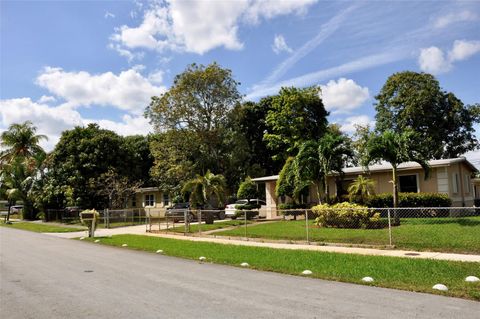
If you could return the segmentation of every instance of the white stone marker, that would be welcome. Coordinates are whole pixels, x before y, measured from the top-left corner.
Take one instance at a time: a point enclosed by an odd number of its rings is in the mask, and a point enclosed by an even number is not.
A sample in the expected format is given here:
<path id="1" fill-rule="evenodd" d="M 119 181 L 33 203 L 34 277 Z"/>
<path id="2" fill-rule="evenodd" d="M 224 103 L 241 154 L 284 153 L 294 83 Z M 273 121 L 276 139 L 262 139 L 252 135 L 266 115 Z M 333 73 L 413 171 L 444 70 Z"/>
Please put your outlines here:
<path id="1" fill-rule="evenodd" d="M 122 247 L 128 247 L 128 245 L 126 244 L 122 244 Z"/>
<path id="2" fill-rule="evenodd" d="M 469 276 L 465 278 L 465 281 L 468 282 L 476 282 L 480 281 L 480 279 L 478 277 L 474 276 Z"/>
<path id="3" fill-rule="evenodd" d="M 205 261 L 206 259 L 206 257 L 202 256 L 200 257 L 199 258 L 200 261 Z"/>
<path id="4" fill-rule="evenodd" d="M 312 271 L 308 270 L 305 270 L 301 273 L 304 275 L 312 275 Z"/>
<path id="5" fill-rule="evenodd" d="M 368 277 L 367 275 L 367 277 L 363 277 L 362 280 L 364 282 L 374 282 L 374 279 L 372 277 Z"/>
<path id="6" fill-rule="evenodd" d="M 244 262 L 240 264 L 242 267 L 249 267 L 250 265 L 246 262 Z"/>
<path id="7" fill-rule="evenodd" d="M 437 284 L 433 286 L 432 289 L 443 291 L 448 291 L 448 290 L 447 286 L 446 286 L 442 284 Z"/>
<path id="8" fill-rule="evenodd" d="M 84 240 L 86 238 L 84 237 L 80 237 L 80 240 Z"/>
<path id="9" fill-rule="evenodd" d="M 158 254 L 163 254 L 163 250 L 160 249 L 155 252 Z"/>
<path id="10" fill-rule="evenodd" d="M 98 239 L 93 242 L 98 243 L 101 241 Z"/>

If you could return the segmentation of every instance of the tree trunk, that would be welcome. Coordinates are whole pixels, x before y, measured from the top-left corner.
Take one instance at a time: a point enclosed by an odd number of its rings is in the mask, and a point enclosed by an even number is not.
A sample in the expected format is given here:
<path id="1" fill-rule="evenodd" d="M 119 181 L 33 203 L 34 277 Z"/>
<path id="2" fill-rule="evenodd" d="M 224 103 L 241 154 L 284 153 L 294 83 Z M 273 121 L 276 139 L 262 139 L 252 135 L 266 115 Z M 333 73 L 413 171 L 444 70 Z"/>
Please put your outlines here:
<path id="1" fill-rule="evenodd" d="M 11 212 L 12 203 L 10 201 L 8 205 L 8 210 L 6 219 L 6 223 L 9 223 L 9 220 Z"/>
<path id="2" fill-rule="evenodd" d="M 327 203 L 328 205 L 330 198 L 329 193 L 328 178 L 326 175 L 324 178 L 324 183 L 325 199 L 325 203 Z"/>
<path id="3" fill-rule="evenodd" d="M 320 191 L 320 185 L 318 184 L 321 184 L 317 182 L 315 183 L 318 200 L 318 203 L 321 204 L 322 204 L 321 196 Z"/>
<path id="4" fill-rule="evenodd" d="M 396 209 L 398 206 L 398 194 L 397 175 L 397 167 L 395 166 L 393 166 L 392 173 L 393 193 L 393 198 L 394 218 L 394 223 L 398 225 L 400 221 L 397 209 Z"/>

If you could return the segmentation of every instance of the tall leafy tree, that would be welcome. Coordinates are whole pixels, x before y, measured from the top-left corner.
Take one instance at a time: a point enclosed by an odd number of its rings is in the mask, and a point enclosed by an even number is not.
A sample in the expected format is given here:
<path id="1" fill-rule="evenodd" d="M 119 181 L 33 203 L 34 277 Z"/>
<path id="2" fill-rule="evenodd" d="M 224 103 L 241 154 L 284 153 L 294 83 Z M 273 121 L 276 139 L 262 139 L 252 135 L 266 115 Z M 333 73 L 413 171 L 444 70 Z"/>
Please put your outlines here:
<path id="1" fill-rule="evenodd" d="M 283 87 L 277 95 L 270 98 L 271 108 L 267 111 L 266 124 L 267 129 L 264 135 L 264 139 L 267 143 L 267 146 L 274 152 L 273 159 L 284 162 L 288 156 L 294 156 L 303 142 L 307 140 L 318 140 L 325 134 L 327 127 L 327 112 L 320 97 L 320 88 L 316 87 L 310 87 L 301 89 L 292 87 L 288 88 Z"/>
<path id="2" fill-rule="evenodd" d="M 186 181 L 195 177 L 195 173 L 201 171 L 198 166 L 203 164 L 199 162 L 203 159 L 198 152 L 196 136 L 194 132 L 186 130 L 170 130 L 152 136 L 150 147 L 154 160 L 154 164 L 150 171 L 152 178 L 157 186 L 164 190 L 169 192 L 172 196 L 177 196 L 181 195 L 181 187 Z"/>
<path id="3" fill-rule="evenodd" d="M 368 171 L 368 165 L 377 161 L 385 161 L 391 164 L 392 168 L 393 205 L 394 207 L 398 207 L 398 168 L 400 164 L 411 161 L 416 162 L 424 169 L 425 178 L 429 178 L 429 170 L 428 159 L 422 151 L 419 141 L 420 136 L 411 130 L 407 130 L 401 133 L 397 133 L 391 130 L 387 130 L 379 134 L 371 136 L 366 145 L 365 157 L 362 160 L 362 164 Z M 395 215 L 396 218 L 398 222 L 398 215 Z"/>
<path id="4" fill-rule="evenodd" d="M 130 174 L 138 163 L 138 159 L 132 156 L 125 144 L 125 139 L 112 131 L 101 129 L 97 124 L 90 124 L 86 127 L 79 127 L 63 132 L 61 137 L 50 157 L 45 183 L 45 191 L 42 201 L 49 206 L 72 204 L 87 208 L 103 208 L 108 206 L 108 198 L 98 193 L 95 181 L 102 175 L 113 169 L 123 176 L 128 177 L 133 180 L 139 180 Z"/>
<path id="5" fill-rule="evenodd" d="M 443 91 L 435 77 L 429 74 L 407 71 L 393 74 L 389 77 L 376 98 L 376 131 L 383 132 L 390 130 L 400 133 L 408 129 L 415 130 L 420 136 L 419 144 L 423 149 L 424 154 L 428 157 L 434 159 L 458 157 L 466 152 L 479 148 L 479 143 L 475 136 L 474 124 L 479 123 L 480 104 L 466 106 L 452 93 Z"/>
<path id="6" fill-rule="evenodd" d="M 236 104 L 240 102 L 241 96 L 236 87 L 240 84 L 233 78 L 231 70 L 222 68 L 216 62 L 207 66 L 194 64 L 189 65 L 185 71 L 175 77 L 172 87 L 161 96 L 154 96 L 146 110 L 145 114 L 158 132 L 186 130 L 195 134 L 196 148 L 200 155 L 198 169 L 200 169 L 199 173 L 203 174 L 209 169 L 213 171 L 224 171 L 226 164 L 225 155 L 226 151 L 224 143 L 226 135 L 227 114 Z"/>

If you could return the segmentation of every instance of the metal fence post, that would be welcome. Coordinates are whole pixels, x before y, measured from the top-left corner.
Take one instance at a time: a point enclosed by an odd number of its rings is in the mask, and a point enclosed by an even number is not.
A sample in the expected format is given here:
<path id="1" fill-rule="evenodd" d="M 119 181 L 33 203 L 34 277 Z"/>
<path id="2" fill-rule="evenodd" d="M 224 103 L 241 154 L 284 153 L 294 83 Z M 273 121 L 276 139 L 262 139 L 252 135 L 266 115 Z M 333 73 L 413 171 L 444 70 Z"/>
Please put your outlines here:
<path id="1" fill-rule="evenodd" d="M 306 236 L 307 244 L 309 244 L 309 228 L 308 221 L 309 223 L 308 214 L 308 210 L 305 210 L 305 214 L 306 226 Z"/>
<path id="2" fill-rule="evenodd" d="M 199 213 L 198 217 L 199 215 L 198 222 L 199 233 L 201 236 L 201 232 L 202 216 L 202 212 L 200 208 Z"/>
<path id="3" fill-rule="evenodd" d="M 389 236 L 389 245 L 392 246 L 392 234 L 391 221 L 391 217 L 390 208 L 388 208 L 388 220 Z"/>
<path id="4" fill-rule="evenodd" d="M 187 218 L 187 210 L 185 210 L 184 213 L 184 235 L 186 236 L 188 231 L 187 230 L 187 229 L 189 222 Z"/>
<path id="5" fill-rule="evenodd" d="M 245 239 L 247 239 L 247 210 L 245 210 L 244 213 L 245 230 Z"/>

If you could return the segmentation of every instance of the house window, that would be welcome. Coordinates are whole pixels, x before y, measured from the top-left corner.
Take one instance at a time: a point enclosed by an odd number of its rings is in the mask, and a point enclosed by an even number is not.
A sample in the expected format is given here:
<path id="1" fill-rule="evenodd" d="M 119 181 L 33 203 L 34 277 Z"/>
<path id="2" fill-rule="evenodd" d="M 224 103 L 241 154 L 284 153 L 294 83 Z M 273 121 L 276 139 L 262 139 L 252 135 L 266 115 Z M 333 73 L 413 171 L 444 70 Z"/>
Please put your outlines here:
<path id="1" fill-rule="evenodd" d="M 144 206 L 155 206 L 155 198 L 153 194 L 146 194 L 144 198 Z"/>
<path id="2" fill-rule="evenodd" d="M 459 187 L 459 177 L 458 173 L 453 173 L 452 178 L 453 176 L 452 180 L 453 186 L 453 193 L 458 193 Z"/>
<path id="3" fill-rule="evenodd" d="M 411 192 L 416 193 L 420 190 L 418 190 L 417 176 L 416 174 L 414 175 L 407 175 L 399 176 L 399 180 L 400 192 Z"/>
<path id="4" fill-rule="evenodd" d="M 163 194 L 163 204 L 164 206 L 168 206 L 169 204 L 169 194 Z"/>
<path id="5" fill-rule="evenodd" d="M 468 174 L 465 174 L 464 178 L 465 188 L 465 193 L 469 193 L 471 192 L 470 177 Z"/>
<path id="6" fill-rule="evenodd" d="M 131 199 L 131 205 L 132 207 L 136 207 L 137 205 L 136 199 L 136 195 L 134 195 Z"/>

